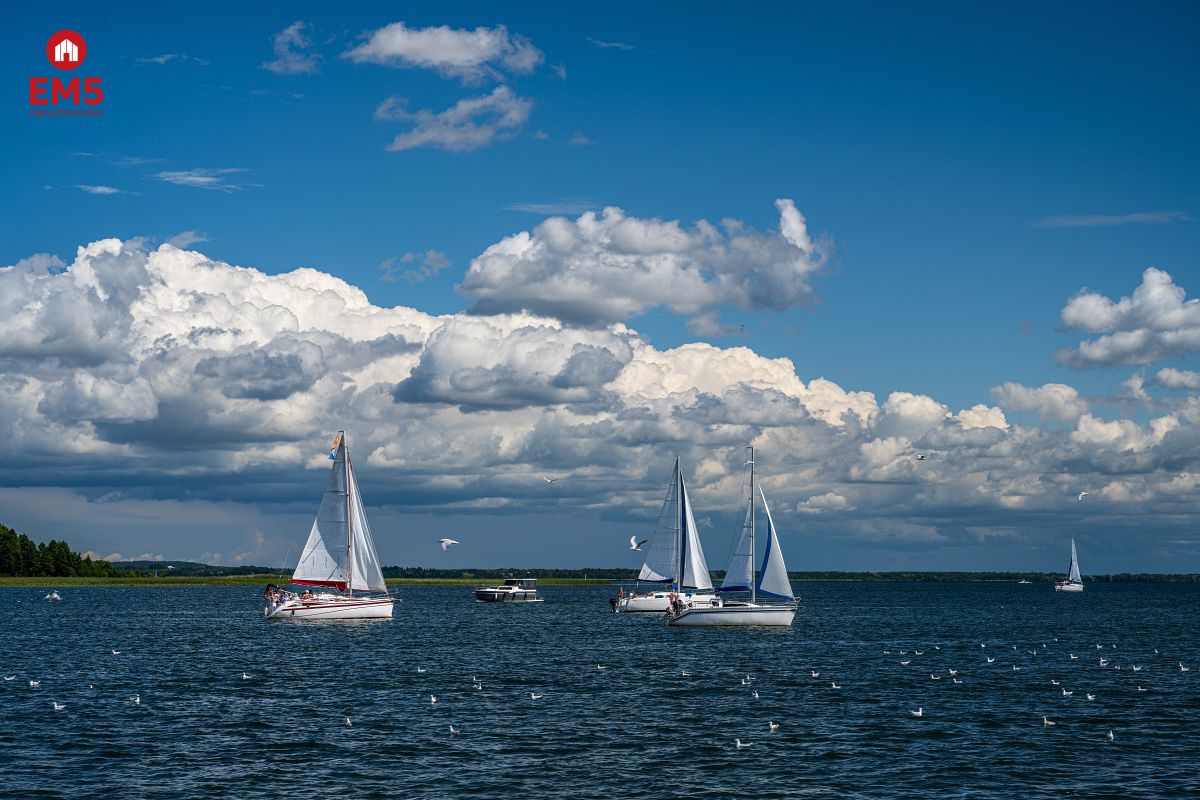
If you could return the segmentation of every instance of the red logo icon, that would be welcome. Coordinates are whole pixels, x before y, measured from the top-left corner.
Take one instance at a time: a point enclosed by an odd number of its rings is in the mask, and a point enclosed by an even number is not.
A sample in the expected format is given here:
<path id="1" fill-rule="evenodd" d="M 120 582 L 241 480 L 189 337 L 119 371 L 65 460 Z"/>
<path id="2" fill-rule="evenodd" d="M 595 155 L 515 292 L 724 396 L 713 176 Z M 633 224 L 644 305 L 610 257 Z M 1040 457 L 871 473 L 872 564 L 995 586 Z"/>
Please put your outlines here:
<path id="1" fill-rule="evenodd" d="M 46 48 L 47 57 L 54 66 L 63 70 L 72 70 L 81 65 L 86 58 L 87 50 L 86 42 L 81 35 L 74 31 L 68 30 L 60 30 L 52 35 L 47 43 Z"/>

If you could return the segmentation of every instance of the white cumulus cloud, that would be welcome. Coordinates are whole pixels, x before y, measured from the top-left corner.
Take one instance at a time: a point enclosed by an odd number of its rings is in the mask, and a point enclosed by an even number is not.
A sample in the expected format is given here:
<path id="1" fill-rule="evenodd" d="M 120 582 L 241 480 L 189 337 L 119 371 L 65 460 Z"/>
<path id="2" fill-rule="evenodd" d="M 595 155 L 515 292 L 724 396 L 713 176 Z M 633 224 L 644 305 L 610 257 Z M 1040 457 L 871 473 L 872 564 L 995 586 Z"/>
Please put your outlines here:
<path id="1" fill-rule="evenodd" d="M 446 76 L 461 78 L 465 81 L 476 80 L 488 76 L 498 77 L 501 73 L 526 74 L 533 72 L 544 59 L 544 54 L 524 36 L 511 34 L 503 24 L 493 28 L 479 27 L 472 30 L 452 28 L 446 25 L 422 28 L 410 28 L 403 22 L 396 22 L 367 34 L 363 43 L 345 52 L 342 56 L 357 63 L 373 63 L 396 67 L 411 67 L 432 69 Z"/>
<path id="2" fill-rule="evenodd" d="M 528 121 L 533 102 L 517 95 L 508 86 L 499 86 L 487 95 L 463 99 L 444 111 L 438 112 L 426 109 L 411 112 L 407 110 L 405 98 L 389 97 L 375 110 L 375 119 L 381 121 L 395 121 L 411 123 L 410 129 L 398 135 L 387 145 L 386 150 L 394 152 L 424 147 L 432 147 L 453 152 L 465 152 L 483 147 L 498 139 L 509 138 Z"/>

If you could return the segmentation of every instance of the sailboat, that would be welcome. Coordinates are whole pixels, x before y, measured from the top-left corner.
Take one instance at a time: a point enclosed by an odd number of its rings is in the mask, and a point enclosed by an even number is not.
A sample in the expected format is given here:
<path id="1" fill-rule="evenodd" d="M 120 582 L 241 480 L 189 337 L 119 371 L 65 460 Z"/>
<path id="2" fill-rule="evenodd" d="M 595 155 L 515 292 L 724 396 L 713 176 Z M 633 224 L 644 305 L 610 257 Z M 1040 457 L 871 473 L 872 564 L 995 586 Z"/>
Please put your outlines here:
<path id="1" fill-rule="evenodd" d="M 329 455 L 333 463 L 321 505 L 292 578 L 293 584 L 324 589 L 317 593 L 306 591 L 300 595 L 271 586 L 263 593 L 268 603 L 265 612 L 266 619 L 338 619 L 391 618 L 394 599 L 388 596 L 347 445 L 344 431 L 339 431 Z M 355 590 L 366 594 L 355 595 Z"/>
<path id="2" fill-rule="evenodd" d="M 1059 581 L 1055 583 L 1055 591 L 1078 592 L 1082 592 L 1084 588 L 1078 563 L 1074 539 L 1072 537 L 1071 542 L 1071 558 L 1068 573 L 1068 578 L 1064 581 Z"/>
<path id="3" fill-rule="evenodd" d="M 654 534 L 638 577 L 639 582 L 665 584 L 662 589 L 641 593 L 621 594 L 618 603 L 618 612 L 664 612 L 669 609 L 673 598 L 682 603 L 708 602 L 714 599 L 712 583 L 701 545 L 690 500 L 681 469 L 680 460 L 676 457 L 672 477 L 659 518 L 659 524 Z"/>
<path id="4" fill-rule="evenodd" d="M 773 523 L 764 493 L 758 488 L 758 497 L 762 502 L 767 522 L 767 544 L 757 577 L 754 570 L 756 539 L 755 458 L 753 447 L 749 447 L 746 464 L 750 467 L 749 496 L 740 536 L 733 550 L 728 568 L 717 597 L 708 603 L 694 603 L 677 607 L 668 613 L 668 624 L 675 626 L 791 626 L 796 612 L 795 600 L 780 547 L 777 531 Z M 735 592 L 749 592 L 749 600 L 726 600 L 724 594 Z M 783 601 L 783 603 L 759 604 L 759 595 Z"/>

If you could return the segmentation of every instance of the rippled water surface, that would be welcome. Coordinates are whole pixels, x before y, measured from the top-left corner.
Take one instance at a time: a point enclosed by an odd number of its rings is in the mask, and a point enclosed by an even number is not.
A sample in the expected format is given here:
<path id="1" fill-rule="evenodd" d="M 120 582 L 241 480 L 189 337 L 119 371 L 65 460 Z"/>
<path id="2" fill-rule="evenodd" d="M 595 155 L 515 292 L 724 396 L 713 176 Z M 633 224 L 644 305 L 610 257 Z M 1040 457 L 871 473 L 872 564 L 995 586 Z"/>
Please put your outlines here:
<path id="1" fill-rule="evenodd" d="M 0 682 L 0 796 L 25 798 L 374 797 L 926 797 L 1196 796 L 1200 789 L 1200 588 L 1184 585 L 1089 586 L 1082 595 L 1057 595 L 1046 585 L 983 584 L 799 583 L 802 606 L 793 629 L 669 629 L 658 615 L 612 615 L 607 587 L 544 587 L 545 604 L 526 607 L 476 604 L 468 587 L 401 587 L 394 620 L 333 623 L 265 622 L 257 588 L 67 588 L 58 604 L 41 600 L 47 589 L 0 589 L 0 672 L 15 679 Z"/>

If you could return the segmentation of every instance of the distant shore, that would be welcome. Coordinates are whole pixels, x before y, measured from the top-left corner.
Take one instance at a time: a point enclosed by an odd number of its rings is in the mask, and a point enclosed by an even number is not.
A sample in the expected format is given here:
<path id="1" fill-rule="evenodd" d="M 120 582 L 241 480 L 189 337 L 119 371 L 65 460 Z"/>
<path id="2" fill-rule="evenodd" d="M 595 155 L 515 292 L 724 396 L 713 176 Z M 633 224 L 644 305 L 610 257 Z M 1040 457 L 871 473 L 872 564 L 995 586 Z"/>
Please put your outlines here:
<path id="1" fill-rule="evenodd" d="M 269 583 L 290 584 L 288 577 L 275 574 L 255 574 L 189 576 L 185 575 L 98 577 L 0 577 L 0 587 L 39 587 L 50 588 L 76 586 L 114 587 L 133 586 L 264 586 Z M 1033 584 L 1050 584 L 1062 577 L 1054 574 L 1033 574 L 938 572 L 919 573 L 913 572 L 814 572 L 810 573 L 790 573 L 791 580 L 799 582 L 913 582 L 936 583 L 967 582 L 1014 583 L 1025 580 Z M 538 569 L 529 569 L 464 576 L 414 577 L 386 578 L 388 586 L 470 586 L 499 582 L 512 575 L 537 577 L 541 586 L 601 586 L 619 583 L 628 585 L 635 582 L 626 575 L 598 575 L 588 569 L 589 577 L 541 576 Z M 1084 576 L 1086 584 L 1123 583 L 1200 583 L 1200 574 L 1164 574 L 1144 573 L 1110 575 Z M 547 572 L 564 572 L 548 568 Z"/>

